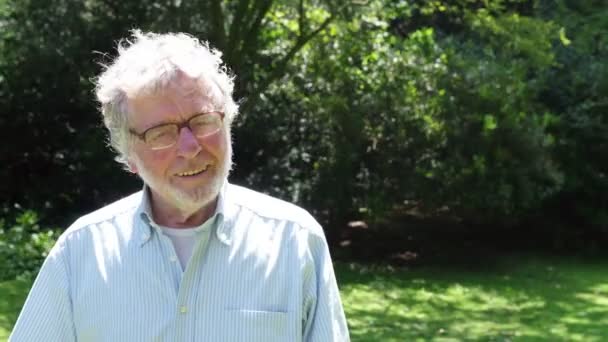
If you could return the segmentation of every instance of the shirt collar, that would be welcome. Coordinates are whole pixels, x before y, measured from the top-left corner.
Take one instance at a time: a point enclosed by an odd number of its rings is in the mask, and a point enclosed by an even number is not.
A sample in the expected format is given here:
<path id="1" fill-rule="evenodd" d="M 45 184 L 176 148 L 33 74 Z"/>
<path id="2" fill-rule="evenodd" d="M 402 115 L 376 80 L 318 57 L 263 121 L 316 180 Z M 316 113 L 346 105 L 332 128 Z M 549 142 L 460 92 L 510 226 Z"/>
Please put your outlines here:
<path id="1" fill-rule="evenodd" d="M 218 195 L 218 199 L 215 212 L 208 220 L 215 220 L 214 230 L 217 237 L 225 245 L 230 245 L 232 241 L 232 216 L 230 213 L 228 202 L 226 197 L 228 192 L 229 185 L 228 181 L 225 181 Z M 140 240 L 142 246 L 150 240 L 153 232 L 160 233 L 161 229 L 159 225 L 153 219 L 150 200 L 150 190 L 148 186 L 144 184 L 142 194 L 141 201 L 136 213 L 136 216 L 143 225 L 137 225 L 141 227 L 140 232 Z"/>

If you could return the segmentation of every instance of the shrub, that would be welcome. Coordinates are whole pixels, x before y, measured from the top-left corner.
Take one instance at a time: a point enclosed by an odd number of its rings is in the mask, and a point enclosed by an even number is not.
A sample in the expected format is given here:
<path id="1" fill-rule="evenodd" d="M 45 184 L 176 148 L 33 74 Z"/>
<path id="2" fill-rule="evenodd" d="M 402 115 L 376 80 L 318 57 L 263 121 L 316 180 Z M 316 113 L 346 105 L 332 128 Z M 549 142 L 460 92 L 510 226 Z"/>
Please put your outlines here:
<path id="1" fill-rule="evenodd" d="M 13 224 L 6 224 L 5 220 L 0 220 L 0 261 L 0 281 L 13 279 L 19 276 L 32 276 L 36 274 L 45 258 L 59 236 L 59 231 L 50 229 L 41 229 L 38 223 L 38 215 L 33 211 L 27 210 L 17 216 Z"/>

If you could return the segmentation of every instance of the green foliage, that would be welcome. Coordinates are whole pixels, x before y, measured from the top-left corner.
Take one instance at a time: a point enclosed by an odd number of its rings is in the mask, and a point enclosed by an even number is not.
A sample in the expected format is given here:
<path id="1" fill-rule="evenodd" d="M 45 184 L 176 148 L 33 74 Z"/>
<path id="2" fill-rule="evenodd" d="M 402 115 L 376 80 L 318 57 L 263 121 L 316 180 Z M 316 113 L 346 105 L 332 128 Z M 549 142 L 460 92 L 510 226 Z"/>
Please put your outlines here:
<path id="1" fill-rule="evenodd" d="M 234 129 L 235 135 L 246 135 L 235 148 L 236 158 L 242 160 L 233 178 L 242 180 L 256 169 L 258 163 L 249 162 L 260 150 L 258 135 L 250 139 L 244 132 L 263 123 L 264 116 L 257 117 L 248 126 L 250 110 L 268 86 L 282 76 L 294 55 L 334 18 L 349 14 L 348 3 L 323 1 L 307 4 L 305 10 L 298 10 L 298 3 L 291 2 L 239 0 L 235 1 L 187 1 L 175 2 L 139 1 L 96 1 L 77 2 L 62 0 L 40 1 L 3 0 L 0 9 L 0 22 L 3 28 L 0 37 L 0 124 L 4 131 L 0 152 L 4 167 L 0 172 L 0 178 L 13 180 L 0 184 L 3 205 L 17 204 L 47 212 L 46 219 L 64 225 L 73 220 L 77 214 L 113 200 L 140 187 L 135 177 L 125 174 L 112 161 L 91 90 L 91 80 L 102 68 L 95 62 L 106 62 L 114 52 L 115 41 L 128 35 L 128 31 L 135 27 L 163 32 L 170 31 L 187 31 L 223 50 L 227 64 L 238 76 L 236 97 L 242 102 L 243 112 Z M 279 27 L 278 40 L 271 35 L 273 28 L 266 19 L 271 10 L 275 19 L 284 11 L 286 19 L 299 24 L 294 32 Z"/>
<path id="2" fill-rule="evenodd" d="M 608 166 L 606 162 L 607 136 L 606 109 L 608 89 L 607 49 L 608 14 L 601 1 L 496 0 L 420 1 L 255 1 L 251 0 L 167 2 L 133 1 L 0 1 L 0 113 L 0 126 L 4 129 L 0 178 L 12 180 L 0 184 L 4 205 L 16 204 L 46 212 L 51 221 L 66 224 L 80 213 L 111 201 L 139 186 L 134 178 L 123 173 L 110 159 L 88 81 L 101 69 L 92 61 L 108 59 L 94 51 L 112 52 L 113 41 L 126 35 L 133 26 L 160 31 L 188 31 L 222 49 L 229 68 L 235 71 L 242 112 L 234 127 L 236 167 L 230 179 L 297 202 L 315 211 L 328 226 L 339 227 L 353 218 L 380 219 L 412 202 L 428 215 L 443 210 L 466 221 L 515 226 L 530 216 L 564 218 L 577 230 L 608 231 Z"/>
<path id="3" fill-rule="evenodd" d="M 18 215 L 14 223 L 10 224 L 0 220 L 0 259 L 3 261 L 0 265 L 0 280 L 4 280 L 13 279 L 18 276 L 34 276 L 37 272 L 48 252 L 51 249 L 59 235 L 58 231 L 54 230 L 42 230 L 38 223 L 38 217 L 36 213 L 32 211 L 25 211 Z"/>
<path id="4" fill-rule="evenodd" d="M 119 170 L 113 162 L 111 154 L 105 145 L 104 133 L 100 128 L 100 122 L 93 100 L 91 79 L 99 68 L 94 61 L 101 58 L 93 51 L 111 51 L 114 36 L 126 33 L 126 28 L 117 24 L 118 20 L 109 9 L 95 2 L 78 2 L 58 0 L 46 1 L 18 1 L 6 0 L 7 9 L 0 18 L 3 28 L 0 32 L 0 124 L 3 131 L 0 153 L 4 166 L 0 172 L 1 183 L 0 190 L 4 204 L 11 207 L 15 204 L 49 213 L 44 217 L 65 224 L 75 218 L 78 209 L 92 208 L 101 202 L 118 197 L 133 180 Z M 106 179 L 112 187 L 100 185 L 99 179 Z M 93 15 L 97 9 L 102 16 Z"/>
<path id="5" fill-rule="evenodd" d="M 281 174 L 288 179 L 287 184 L 305 184 L 311 194 L 302 196 L 304 202 L 322 208 L 332 208 L 335 223 L 363 212 L 370 218 L 381 217 L 385 212 L 408 200 L 415 200 L 432 210 L 447 205 L 458 216 L 478 222 L 495 222 L 512 218 L 515 222 L 527 211 L 559 191 L 564 178 L 551 156 L 554 138 L 548 130 L 557 120 L 548 108 L 536 99 L 541 90 L 540 75 L 555 64 L 552 42 L 557 39 L 557 26 L 550 22 L 510 12 L 493 3 L 479 8 L 453 7 L 442 9 L 437 1 L 430 7 L 400 3 L 388 7 L 381 1 L 369 2 L 364 14 L 347 22 L 335 22 L 319 35 L 318 43 L 302 51 L 284 82 L 268 90 L 269 98 L 287 99 L 278 104 L 271 100 L 261 103 L 265 109 L 282 113 L 298 113 L 302 122 L 292 121 L 291 130 L 277 135 L 302 138 L 289 145 L 291 162 L 273 163 L 263 174 Z M 460 27 L 456 32 L 449 32 L 432 20 L 419 20 L 421 27 L 400 28 L 394 18 L 409 22 L 419 17 L 431 16 L 438 11 L 458 19 Z M 306 156 L 305 169 L 291 179 L 293 157 Z M 295 129 L 305 132 L 312 130 L 314 134 L 302 137 Z"/>
<path id="6" fill-rule="evenodd" d="M 545 6 L 545 14 L 560 21 L 561 29 L 560 34 L 566 34 L 569 44 L 556 44 L 556 64 L 545 76 L 546 87 L 542 94 L 542 101 L 555 112 L 559 114 L 559 120 L 553 130 L 556 140 L 555 149 L 556 161 L 565 174 L 565 183 L 562 192 L 550 208 L 555 212 L 568 213 L 567 218 L 571 221 L 583 222 L 588 229 L 608 232 L 608 160 L 604 157 L 608 152 L 608 75 L 608 9 L 597 1 L 584 2 L 566 1 L 558 1 L 556 6 Z"/>
<path id="7" fill-rule="evenodd" d="M 494 37 L 484 44 L 472 40 L 490 33 L 503 32 L 500 24 L 513 25 L 510 18 L 494 18 L 484 27 L 477 27 L 472 37 L 465 36 L 447 41 L 449 75 L 441 81 L 446 93 L 441 116 L 446 134 L 446 144 L 440 148 L 438 161 L 429 171 L 447 190 L 440 202 L 461 210 L 461 215 L 474 221 L 489 222 L 521 217 L 522 213 L 534 207 L 559 191 L 563 178 L 561 170 L 556 167 L 551 154 L 553 138 L 548 129 L 556 122 L 556 117 L 535 98 L 540 91 L 538 76 L 552 66 L 551 49 L 541 42 L 551 41 L 552 25 L 545 23 L 546 29 L 537 29 L 543 26 L 542 22 L 531 23 L 517 19 L 521 32 L 528 32 L 520 26 L 537 27 L 535 35 L 522 34 L 528 42 L 519 48 L 505 43 Z M 533 54 L 527 51 L 531 46 L 537 46 Z"/>

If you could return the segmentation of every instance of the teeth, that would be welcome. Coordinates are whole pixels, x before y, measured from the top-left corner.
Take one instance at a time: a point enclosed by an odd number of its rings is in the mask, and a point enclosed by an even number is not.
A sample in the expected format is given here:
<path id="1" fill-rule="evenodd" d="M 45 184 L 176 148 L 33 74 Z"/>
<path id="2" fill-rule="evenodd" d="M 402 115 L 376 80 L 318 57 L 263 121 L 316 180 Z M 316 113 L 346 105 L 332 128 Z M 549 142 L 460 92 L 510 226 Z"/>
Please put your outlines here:
<path id="1" fill-rule="evenodd" d="M 199 169 L 185 172 L 179 173 L 176 175 L 181 176 L 190 176 L 195 175 L 204 171 L 206 171 L 207 167 L 206 165 L 204 168 Z"/>

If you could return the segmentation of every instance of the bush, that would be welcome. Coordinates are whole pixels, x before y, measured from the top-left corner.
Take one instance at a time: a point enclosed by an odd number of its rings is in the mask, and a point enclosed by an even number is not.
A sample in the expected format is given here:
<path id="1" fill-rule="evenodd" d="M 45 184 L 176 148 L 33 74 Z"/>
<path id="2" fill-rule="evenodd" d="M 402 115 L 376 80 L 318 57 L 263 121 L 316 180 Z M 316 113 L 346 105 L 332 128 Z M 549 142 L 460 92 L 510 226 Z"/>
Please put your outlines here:
<path id="1" fill-rule="evenodd" d="M 0 220 L 0 261 L 0 281 L 13 279 L 19 276 L 32 276 L 36 274 L 45 258 L 59 236 L 58 230 L 45 229 L 41 229 L 38 223 L 38 215 L 33 211 L 27 210 L 17 216 L 13 224 L 7 225 L 4 220 Z"/>

